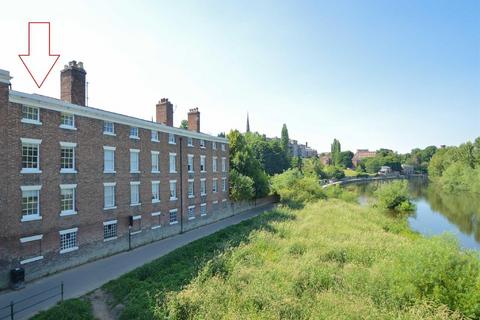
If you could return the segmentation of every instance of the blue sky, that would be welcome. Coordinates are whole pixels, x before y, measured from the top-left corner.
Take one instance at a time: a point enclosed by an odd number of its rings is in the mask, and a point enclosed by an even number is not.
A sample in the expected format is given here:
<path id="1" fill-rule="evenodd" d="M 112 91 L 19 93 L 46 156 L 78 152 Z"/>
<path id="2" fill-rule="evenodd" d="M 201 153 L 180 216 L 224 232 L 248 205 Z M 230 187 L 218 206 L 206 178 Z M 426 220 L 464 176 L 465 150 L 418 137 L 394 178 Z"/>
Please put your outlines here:
<path id="1" fill-rule="evenodd" d="M 147 119 L 153 115 L 156 102 L 166 96 L 176 105 L 175 122 L 185 119 L 188 108 L 198 107 L 202 113 L 202 131 L 216 133 L 234 128 L 245 130 L 246 113 L 250 112 L 251 128 L 270 136 L 279 135 L 283 123 L 287 123 L 291 137 L 311 145 L 321 151 L 327 151 L 333 138 L 339 138 L 344 149 L 385 147 L 405 152 L 414 147 L 445 144 L 458 144 L 480 135 L 480 1 L 384 1 L 111 1 L 20 1 L 3 5 L 10 14 L 0 20 L 0 28 L 10 31 L 2 36 L 9 45 L 0 51 L 0 69 L 10 70 L 14 77 L 13 84 L 15 90 L 59 96 L 59 72 L 63 64 L 74 59 L 83 61 L 88 74 L 90 105 Z M 50 21 L 52 25 L 52 52 L 61 54 L 60 61 L 42 88 L 36 89 L 16 55 L 26 50 L 27 21 Z"/>

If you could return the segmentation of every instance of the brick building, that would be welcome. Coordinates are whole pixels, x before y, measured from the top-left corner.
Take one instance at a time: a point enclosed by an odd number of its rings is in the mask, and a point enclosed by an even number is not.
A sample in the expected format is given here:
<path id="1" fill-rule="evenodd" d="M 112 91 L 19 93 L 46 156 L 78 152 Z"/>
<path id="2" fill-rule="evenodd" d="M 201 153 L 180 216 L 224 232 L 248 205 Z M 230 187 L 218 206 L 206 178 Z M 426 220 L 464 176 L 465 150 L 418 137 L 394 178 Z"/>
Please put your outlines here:
<path id="1" fill-rule="evenodd" d="M 228 180 L 229 152 L 227 139 L 200 133 L 200 111 L 192 108 L 188 114 L 189 131 L 173 127 L 173 104 L 167 99 L 161 99 L 156 106 L 156 122 L 144 120 L 85 106 L 85 71 L 82 64 L 71 61 L 61 72 L 61 100 L 35 94 L 29 94 L 11 90 L 9 71 L 0 70 L 0 234 L 0 288 L 7 286 L 9 270 L 15 267 L 25 267 L 27 280 L 89 261 L 209 223 L 232 214 L 232 207 L 228 199 Z"/>
<path id="2" fill-rule="evenodd" d="M 356 167 L 357 167 L 360 161 L 366 158 L 375 157 L 376 155 L 376 151 L 370 151 L 367 149 L 358 149 L 354 155 L 352 159 L 353 166 Z"/>

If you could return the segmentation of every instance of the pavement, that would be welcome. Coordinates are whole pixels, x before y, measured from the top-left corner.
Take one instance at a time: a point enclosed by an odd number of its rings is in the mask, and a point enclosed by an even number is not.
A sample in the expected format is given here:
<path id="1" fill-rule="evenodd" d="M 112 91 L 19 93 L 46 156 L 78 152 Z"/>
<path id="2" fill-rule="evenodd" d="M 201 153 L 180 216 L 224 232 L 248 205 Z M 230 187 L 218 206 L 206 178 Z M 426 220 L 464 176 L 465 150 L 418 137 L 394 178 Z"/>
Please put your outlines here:
<path id="1" fill-rule="evenodd" d="M 214 233 L 229 226 L 234 225 L 258 215 L 272 208 L 273 204 L 252 209 L 199 228 L 142 246 L 137 248 L 85 264 L 27 283 L 25 288 L 15 291 L 8 290 L 0 292 L 0 320 L 10 319 L 10 307 L 5 308 L 12 301 L 16 303 L 14 309 L 17 313 L 13 319 L 27 319 L 40 311 L 53 307 L 60 299 L 60 283 L 64 283 L 64 299 L 76 298 L 86 294 L 100 287 L 104 284 L 136 268 L 167 254 L 172 251 L 189 243 Z M 41 302 L 33 306 L 20 312 L 18 311 L 36 302 Z M 47 297 L 55 295 L 56 296 L 43 302 Z M 54 288 L 42 294 L 38 293 Z M 33 298 L 29 297 L 40 294 Z"/>

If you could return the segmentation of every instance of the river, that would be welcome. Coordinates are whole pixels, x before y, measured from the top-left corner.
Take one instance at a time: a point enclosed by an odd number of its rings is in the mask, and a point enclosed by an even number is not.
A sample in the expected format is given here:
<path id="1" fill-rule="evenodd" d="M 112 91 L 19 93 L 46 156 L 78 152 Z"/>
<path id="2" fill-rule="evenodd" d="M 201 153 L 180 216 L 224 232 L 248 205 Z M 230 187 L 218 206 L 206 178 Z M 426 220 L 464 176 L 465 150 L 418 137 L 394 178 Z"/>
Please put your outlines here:
<path id="1" fill-rule="evenodd" d="M 456 237 L 462 247 L 472 249 L 480 250 L 480 196 L 466 193 L 454 194 L 448 193 L 422 179 L 409 180 L 409 190 L 417 209 L 409 215 L 408 220 L 410 227 L 414 230 L 428 236 L 450 233 Z M 359 192 L 359 200 L 361 204 L 365 204 L 372 195 L 373 191 L 379 183 L 389 183 L 387 182 L 372 182 L 364 184 L 350 185 L 346 188 L 353 188 Z"/>

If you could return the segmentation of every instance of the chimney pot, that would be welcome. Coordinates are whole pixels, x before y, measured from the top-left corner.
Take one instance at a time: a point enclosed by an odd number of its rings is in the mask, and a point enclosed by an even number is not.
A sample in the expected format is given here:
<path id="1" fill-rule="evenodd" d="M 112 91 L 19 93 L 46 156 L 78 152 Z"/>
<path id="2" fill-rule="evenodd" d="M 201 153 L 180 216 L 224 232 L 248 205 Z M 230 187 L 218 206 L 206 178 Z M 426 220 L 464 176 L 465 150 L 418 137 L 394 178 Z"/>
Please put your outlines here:
<path id="1" fill-rule="evenodd" d="M 86 98 L 86 72 L 83 67 L 83 63 L 81 62 L 78 63 L 74 60 L 68 63 L 61 72 L 61 99 L 70 103 L 85 106 Z"/>

